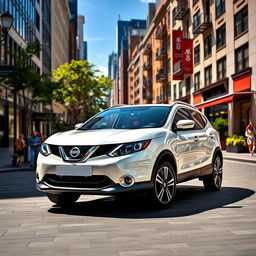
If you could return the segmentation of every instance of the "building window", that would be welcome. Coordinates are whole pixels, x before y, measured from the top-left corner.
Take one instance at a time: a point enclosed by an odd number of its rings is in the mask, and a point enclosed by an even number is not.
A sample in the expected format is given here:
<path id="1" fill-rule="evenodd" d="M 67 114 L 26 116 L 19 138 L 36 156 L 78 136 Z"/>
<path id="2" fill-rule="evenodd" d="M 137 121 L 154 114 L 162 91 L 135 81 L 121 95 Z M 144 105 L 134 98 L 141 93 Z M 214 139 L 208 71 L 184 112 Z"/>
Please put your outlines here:
<path id="1" fill-rule="evenodd" d="M 250 66 L 249 65 L 248 43 L 239 48 L 235 51 L 235 72 L 238 72 Z"/>
<path id="2" fill-rule="evenodd" d="M 185 38 L 189 39 L 190 38 L 189 31 L 189 20 L 186 21 L 185 32 Z"/>
<path id="3" fill-rule="evenodd" d="M 222 14 L 225 10 L 225 0 L 216 0 L 216 17 L 217 17 Z"/>
<path id="4" fill-rule="evenodd" d="M 211 55 L 212 49 L 211 34 L 205 38 L 204 41 L 204 56 L 205 58 Z"/>
<path id="5" fill-rule="evenodd" d="M 248 6 L 246 6 L 240 11 L 236 14 L 235 15 L 234 21 L 235 33 L 235 37 L 242 33 L 243 32 L 247 30 L 248 30 Z"/>
<path id="6" fill-rule="evenodd" d="M 176 24 L 176 20 L 175 17 L 177 8 L 175 7 L 172 12 L 172 25 L 174 26 Z"/>
<path id="7" fill-rule="evenodd" d="M 191 80 L 189 76 L 186 80 L 186 96 L 190 95 L 190 88 Z"/>
<path id="8" fill-rule="evenodd" d="M 171 98 L 171 94 L 172 88 L 171 89 L 171 84 L 170 81 L 167 85 L 167 97 L 170 98 Z"/>
<path id="9" fill-rule="evenodd" d="M 205 73 L 205 86 L 210 85 L 212 82 L 212 67 L 210 64 L 207 68 L 206 66 L 204 73 Z"/>
<path id="10" fill-rule="evenodd" d="M 174 86 L 174 100 L 178 99 L 177 98 L 176 89 L 176 83 Z"/>
<path id="11" fill-rule="evenodd" d="M 223 58 L 217 61 L 217 81 L 218 81 L 225 78 L 226 76 L 226 57 Z"/>
<path id="12" fill-rule="evenodd" d="M 40 17 L 37 11 L 36 12 L 36 27 L 39 32 L 40 30 Z"/>
<path id="13" fill-rule="evenodd" d="M 180 82 L 179 85 L 179 98 L 183 97 L 182 86 L 183 88 L 182 83 L 183 82 Z"/>
<path id="14" fill-rule="evenodd" d="M 195 30 L 200 24 L 200 10 L 198 11 L 197 12 L 193 17 L 193 30 Z"/>
<path id="15" fill-rule="evenodd" d="M 226 26 L 225 24 L 223 25 L 219 28 L 217 29 L 216 34 L 217 40 L 216 38 L 217 42 L 217 49 L 218 49 L 225 45 L 226 43 Z"/>
<path id="16" fill-rule="evenodd" d="M 169 58 L 167 62 L 167 72 L 168 74 L 171 73 L 171 59 Z"/>
<path id="17" fill-rule="evenodd" d="M 194 50 L 194 65 L 200 63 L 200 45 L 199 45 L 195 47 Z"/>
<path id="18" fill-rule="evenodd" d="M 198 91 L 200 88 L 200 72 L 199 72 L 195 74 L 194 77 L 194 91 Z"/>

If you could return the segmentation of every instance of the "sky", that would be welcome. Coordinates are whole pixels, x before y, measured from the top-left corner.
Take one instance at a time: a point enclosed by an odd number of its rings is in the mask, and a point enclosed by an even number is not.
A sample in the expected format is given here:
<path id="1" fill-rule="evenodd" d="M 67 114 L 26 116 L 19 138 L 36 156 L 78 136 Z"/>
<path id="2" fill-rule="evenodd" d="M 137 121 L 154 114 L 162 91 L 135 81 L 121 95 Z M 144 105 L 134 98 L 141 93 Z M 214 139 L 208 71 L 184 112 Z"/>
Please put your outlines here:
<path id="1" fill-rule="evenodd" d="M 116 51 L 116 25 L 120 14 L 121 20 L 140 19 L 146 19 L 148 7 L 147 2 L 154 2 L 154 0 L 78 0 L 78 15 L 85 15 L 84 36 L 84 40 L 88 42 L 88 61 L 92 63 L 107 76 L 108 56 L 112 51 Z"/>

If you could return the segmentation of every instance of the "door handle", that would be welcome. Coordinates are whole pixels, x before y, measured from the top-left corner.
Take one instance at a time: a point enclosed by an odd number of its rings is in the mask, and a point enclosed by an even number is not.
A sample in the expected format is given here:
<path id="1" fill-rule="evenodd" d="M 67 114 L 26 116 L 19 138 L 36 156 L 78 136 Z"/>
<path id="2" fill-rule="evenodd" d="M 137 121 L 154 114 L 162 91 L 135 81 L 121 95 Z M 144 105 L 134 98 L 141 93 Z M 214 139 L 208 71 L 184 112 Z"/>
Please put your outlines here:
<path id="1" fill-rule="evenodd" d="M 196 143 L 199 142 L 199 138 L 196 136 L 195 135 L 194 140 Z"/>

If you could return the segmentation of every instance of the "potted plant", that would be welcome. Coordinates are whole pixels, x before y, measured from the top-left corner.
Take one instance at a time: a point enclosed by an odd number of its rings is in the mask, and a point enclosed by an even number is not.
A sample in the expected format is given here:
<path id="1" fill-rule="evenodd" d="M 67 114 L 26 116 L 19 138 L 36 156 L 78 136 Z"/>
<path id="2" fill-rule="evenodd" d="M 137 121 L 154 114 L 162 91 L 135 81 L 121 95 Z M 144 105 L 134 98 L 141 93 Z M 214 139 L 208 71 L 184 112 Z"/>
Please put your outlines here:
<path id="1" fill-rule="evenodd" d="M 246 148 L 247 143 L 246 142 L 246 138 L 243 136 L 236 135 L 232 135 L 226 139 L 227 151 L 228 152 L 242 153 L 246 152 L 247 149 Z"/>
<path id="2" fill-rule="evenodd" d="M 228 121 L 226 119 L 222 118 L 216 118 L 212 124 L 213 128 L 219 132 L 219 133 L 221 144 L 222 149 L 226 149 L 226 140 L 228 128 Z"/>

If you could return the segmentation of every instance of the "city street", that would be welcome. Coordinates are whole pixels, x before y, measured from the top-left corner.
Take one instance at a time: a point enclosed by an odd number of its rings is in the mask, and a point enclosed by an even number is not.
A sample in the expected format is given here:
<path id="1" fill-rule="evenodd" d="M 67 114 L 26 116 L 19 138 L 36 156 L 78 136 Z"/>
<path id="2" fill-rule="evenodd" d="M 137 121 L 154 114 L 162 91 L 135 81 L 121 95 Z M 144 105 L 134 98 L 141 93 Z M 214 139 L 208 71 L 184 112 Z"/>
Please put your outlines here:
<path id="1" fill-rule="evenodd" d="M 19 172 L 6 172 L 0 173 L 1 180 L 0 193 L 0 255 L 86 255 L 112 255 L 128 256 L 147 255 L 220 255 L 237 256 L 256 255 L 256 168 L 255 164 L 225 161 L 224 166 L 224 182 L 220 192 L 205 192 L 201 182 L 197 180 L 184 183 L 178 186 L 177 196 L 175 204 L 172 208 L 160 211 L 153 211 L 147 208 L 142 197 L 134 200 L 118 199 L 111 197 L 89 196 L 83 195 L 73 209 L 64 210 L 52 205 L 45 195 L 35 189 L 34 175 L 31 171 Z"/>

